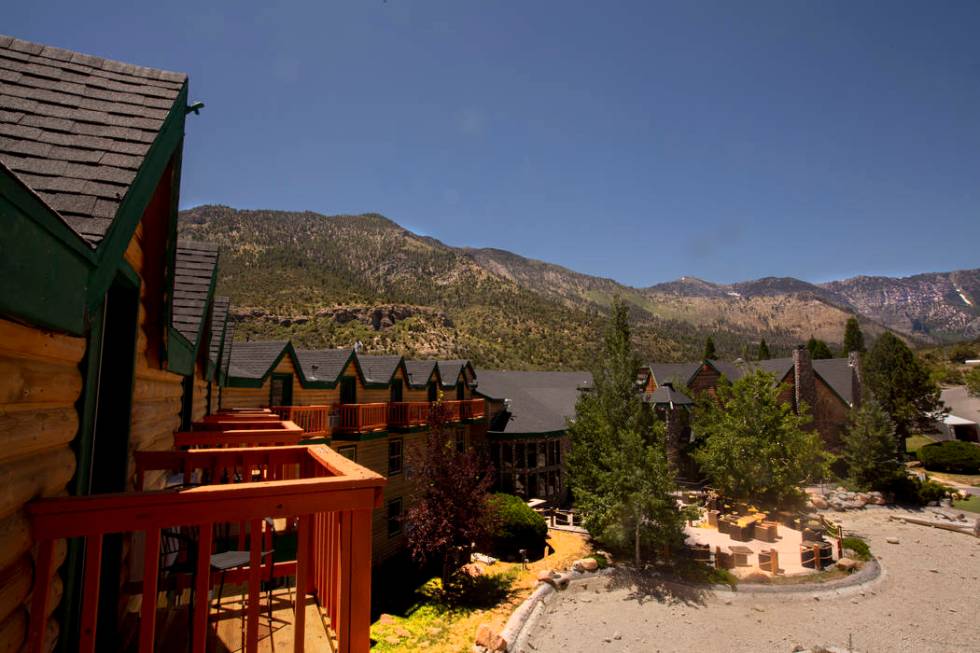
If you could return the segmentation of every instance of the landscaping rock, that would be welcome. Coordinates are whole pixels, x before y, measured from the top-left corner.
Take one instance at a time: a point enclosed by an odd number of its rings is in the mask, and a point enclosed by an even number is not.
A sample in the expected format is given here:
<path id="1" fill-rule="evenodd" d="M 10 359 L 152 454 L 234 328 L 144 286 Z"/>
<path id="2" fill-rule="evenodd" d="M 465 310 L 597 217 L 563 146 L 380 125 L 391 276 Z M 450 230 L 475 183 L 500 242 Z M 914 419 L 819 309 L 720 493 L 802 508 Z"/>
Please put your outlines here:
<path id="1" fill-rule="evenodd" d="M 462 573 L 472 578 L 477 578 L 483 576 L 485 573 L 485 567 L 479 563 L 468 563 L 461 568 Z"/>
<path id="2" fill-rule="evenodd" d="M 598 570 L 598 562 L 593 558 L 584 558 L 575 561 L 572 566 L 575 571 L 584 572 L 590 572 Z"/>
<path id="3" fill-rule="evenodd" d="M 857 561 L 850 558 L 845 557 L 838 560 L 836 564 L 837 568 L 848 572 L 852 572 L 859 567 L 859 563 Z"/>
<path id="4" fill-rule="evenodd" d="M 886 543 L 893 544 L 899 544 L 899 538 L 895 537 L 887 537 L 886 539 Z"/>
<path id="5" fill-rule="evenodd" d="M 507 641 L 497 633 L 490 624 L 484 623 L 478 627 L 476 638 L 476 645 L 491 653 L 497 653 L 507 651 Z"/>
<path id="6" fill-rule="evenodd" d="M 824 510 L 822 509 L 827 509 L 829 505 L 827 501 L 822 497 L 815 495 L 810 498 L 810 500 L 814 508 Z"/>

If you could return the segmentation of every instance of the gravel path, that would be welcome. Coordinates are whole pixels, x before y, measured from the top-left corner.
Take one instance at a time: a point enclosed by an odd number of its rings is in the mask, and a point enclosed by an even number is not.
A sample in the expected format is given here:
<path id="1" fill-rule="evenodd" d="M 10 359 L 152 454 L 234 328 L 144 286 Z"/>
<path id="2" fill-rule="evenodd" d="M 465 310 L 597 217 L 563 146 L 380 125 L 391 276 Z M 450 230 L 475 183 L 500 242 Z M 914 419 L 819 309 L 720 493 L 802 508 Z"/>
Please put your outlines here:
<path id="1" fill-rule="evenodd" d="M 614 579 L 588 581 L 554 596 L 532 624 L 524 653 L 625 652 L 790 652 L 797 644 L 847 647 L 850 636 L 855 651 L 863 653 L 980 651 L 980 539 L 943 530 L 890 521 L 889 514 L 904 514 L 903 510 L 882 508 L 829 516 L 844 523 L 845 530 L 864 537 L 885 568 L 882 577 L 865 586 L 833 592 L 790 594 L 704 593 L 693 591 L 669 593 L 660 588 L 624 587 Z M 899 537 L 900 544 L 886 544 L 887 537 Z"/>

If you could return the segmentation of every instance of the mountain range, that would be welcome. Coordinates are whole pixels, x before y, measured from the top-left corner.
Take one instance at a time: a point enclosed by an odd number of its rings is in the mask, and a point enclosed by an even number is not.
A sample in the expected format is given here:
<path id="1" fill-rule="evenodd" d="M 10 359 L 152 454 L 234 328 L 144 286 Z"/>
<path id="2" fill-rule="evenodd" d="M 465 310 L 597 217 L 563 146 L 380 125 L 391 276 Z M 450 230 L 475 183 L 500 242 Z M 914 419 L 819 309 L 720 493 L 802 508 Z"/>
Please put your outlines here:
<path id="1" fill-rule="evenodd" d="M 915 344 L 939 344 L 980 336 L 980 269 L 924 274 L 904 278 L 860 277 L 817 285 L 786 276 L 729 284 L 716 284 L 690 276 L 640 289 L 497 249 L 457 248 L 411 232 L 378 214 L 327 216 L 315 213 L 236 209 L 209 204 L 181 212 L 181 237 L 218 243 L 222 249 L 218 292 L 232 297 L 237 338 L 289 337 L 304 347 L 347 346 L 360 339 L 370 352 L 397 351 L 409 356 L 467 357 L 484 367 L 524 369 L 572 369 L 587 365 L 597 350 L 603 314 L 617 295 L 630 304 L 636 348 L 646 360 L 670 361 L 700 358 L 706 336 L 712 335 L 722 356 L 752 355 L 760 338 L 765 338 L 774 356 L 813 336 L 838 346 L 846 319 L 855 314 L 869 338 L 889 329 Z"/>

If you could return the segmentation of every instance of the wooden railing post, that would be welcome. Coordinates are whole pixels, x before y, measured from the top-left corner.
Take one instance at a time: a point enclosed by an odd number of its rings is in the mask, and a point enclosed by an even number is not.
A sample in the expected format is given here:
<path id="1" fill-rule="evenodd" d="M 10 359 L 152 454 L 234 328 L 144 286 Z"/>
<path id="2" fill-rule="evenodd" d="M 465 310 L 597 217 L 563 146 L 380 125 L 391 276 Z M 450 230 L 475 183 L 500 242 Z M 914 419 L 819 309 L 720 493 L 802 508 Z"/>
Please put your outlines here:
<path id="1" fill-rule="evenodd" d="M 194 589 L 194 608 L 192 634 L 193 640 L 193 653 L 206 653 L 210 599 L 209 592 L 211 587 L 210 578 L 210 565 L 213 535 L 213 523 L 207 523 L 199 525 L 199 531 L 196 567 L 196 581 Z"/>
<path id="2" fill-rule="evenodd" d="M 350 565 L 348 569 L 350 610 L 348 636 L 350 653 L 370 653 L 371 565 L 371 510 L 356 510 L 352 513 L 351 526 L 351 546 Z"/>
<path id="3" fill-rule="evenodd" d="M 139 653 L 153 653 L 155 640 L 155 626 L 157 611 L 157 601 L 158 573 L 160 561 L 160 554 L 161 534 L 159 528 L 150 528 L 145 533 L 145 541 L 143 580 L 143 588 L 141 612 Z"/>
<path id="4" fill-rule="evenodd" d="M 258 625 L 259 605 L 261 578 L 262 520 L 253 518 L 249 523 L 249 535 L 250 553 L 248 587 L 248 603 L 246 615 L 246 653 L 256 653 L 258 648 Z"/>
<path id="5" fill-rule="evenodd" d="M 101 560 L 103 536 L 101 534 L 90 536 L 85 538 L 84 578 L 82 587 L 84 592 L 81 619 L 79 646 L 79 653 L 94 653 L 96 644 L 98 611 L 100 584 Z"/>
<path id="6" fill-rule="evenodd" d="M 53 557 L 54 542 L 49 539 L 43 539 L 39 542 L 37 557 L 35 564 L 33 590 L 28 638 L 28 645 L 30 653 L 42 653 L 47 622 L 47 607 L 50 585 L 50 573 Z"/>
<path id="7" fill-rule="evenodd" d="M 301 653 L 304 649 L 305 638 L 306 596 L 309 590 L 309 581 L 312 551 L 310 544 L 313 522 L 312 515 L 302 515 L 299 519 L 297 534 L 297 558 L 296 577 L 293 646 L 294 653 Z"/>

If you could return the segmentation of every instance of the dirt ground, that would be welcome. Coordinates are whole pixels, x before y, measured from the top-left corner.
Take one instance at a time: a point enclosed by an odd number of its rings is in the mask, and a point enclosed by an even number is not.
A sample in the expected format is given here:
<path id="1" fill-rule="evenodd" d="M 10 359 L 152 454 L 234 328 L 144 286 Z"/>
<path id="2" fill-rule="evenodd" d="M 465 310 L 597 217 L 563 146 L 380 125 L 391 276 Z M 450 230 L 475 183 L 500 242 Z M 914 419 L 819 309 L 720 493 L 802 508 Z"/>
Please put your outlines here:
<path id="1" fill-rule="evenodd" d="M 582 584 L 554 597 L 531 625 L 526 653 L 623 652 L 791 652 L 796 645 L 852 647 L 856 653 L 980 651 L 980 539 L 952 532 L 889 520 L 889 515 L 912 514 L 899 509 L 877 508 L 828 516 L 843 523 L 847 534 L 863 536 L 883 565 L 884 575 L 866 586 L 836 591 L 809 591 L 791 594 L 760 594 L 687 591 L 670 593 L 657 586 L 641 588 L 615 579 Z M 899 544 L 886 543 L 888 537 L 899 537 Z"/>

